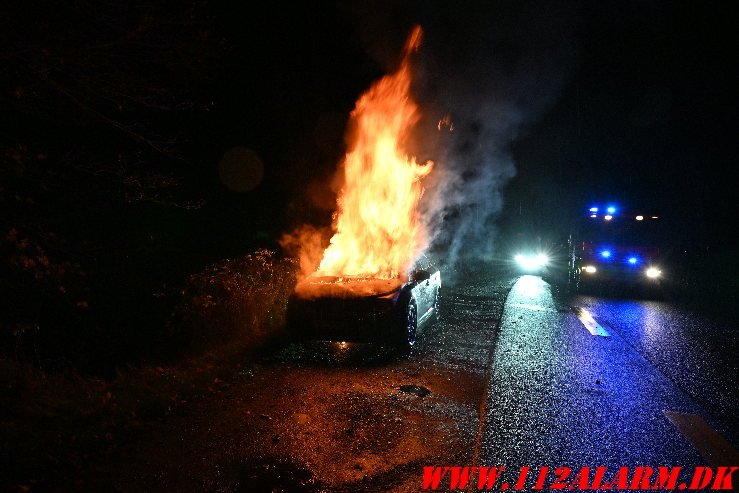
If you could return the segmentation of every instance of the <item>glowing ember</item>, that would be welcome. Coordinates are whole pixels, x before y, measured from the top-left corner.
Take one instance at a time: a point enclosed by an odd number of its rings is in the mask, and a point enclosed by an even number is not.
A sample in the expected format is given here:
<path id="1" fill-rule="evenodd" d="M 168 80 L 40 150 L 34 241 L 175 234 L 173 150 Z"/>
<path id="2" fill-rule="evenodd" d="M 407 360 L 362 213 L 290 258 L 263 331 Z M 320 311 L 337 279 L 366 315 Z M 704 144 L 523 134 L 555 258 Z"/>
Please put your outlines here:
<path id="1" fill-rule="evenodd" d="M 454 124 L 451 120 L 451 118 L 449 115 L 445 115 L 437 124 L 437 129 L 440 131 L 447 130 L 450 132 L 454 131 Z"/>
<path id="2" fill-rule="evenodd" d="M 344 185 L 339 195 L 335 217 L 335 232 L 314 276 L 352 276 L 390 279 L 398 277 L 425 246 L 422 228 L 418 220 L 417 205 L 424 192 L 420 180 L 431 171 L 433 163 L 419 164 L 403 151 L 403 145 L 412 127 L 418 120 L 417 107 L 410 97 L 411 75 L 409 60 L 411 53 L 420 45 L 421 29 L 417 27 L 411 34 L 404 48 L 404 57 L 398 71 L 381 79 L 359 98 L 351 116 L 356 133 L 354 141 L 344 159 Z"/>

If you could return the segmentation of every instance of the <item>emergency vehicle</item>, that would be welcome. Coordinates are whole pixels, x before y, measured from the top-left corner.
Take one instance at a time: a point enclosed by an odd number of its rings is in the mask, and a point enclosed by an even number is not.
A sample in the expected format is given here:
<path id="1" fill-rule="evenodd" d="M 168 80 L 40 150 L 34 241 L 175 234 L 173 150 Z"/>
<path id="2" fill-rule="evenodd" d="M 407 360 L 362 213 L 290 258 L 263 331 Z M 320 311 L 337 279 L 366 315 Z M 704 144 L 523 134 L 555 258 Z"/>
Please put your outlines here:
<path id="1" fill-rule="evenodd" d="M 617 287 L 631 290 L 638 289 L 657 296 L 660 292 L 665 274 L 663 262 L 664 241 L 666 237 L 664 220 L 658 215 L 642 211 L 635 212 L 621 211 L 614 205 L 600 206 L 594 205 L 574 225 L 567 241 L 567 284 L 570 290 L 576 292 L 590 291 L 596 288 Z"/>

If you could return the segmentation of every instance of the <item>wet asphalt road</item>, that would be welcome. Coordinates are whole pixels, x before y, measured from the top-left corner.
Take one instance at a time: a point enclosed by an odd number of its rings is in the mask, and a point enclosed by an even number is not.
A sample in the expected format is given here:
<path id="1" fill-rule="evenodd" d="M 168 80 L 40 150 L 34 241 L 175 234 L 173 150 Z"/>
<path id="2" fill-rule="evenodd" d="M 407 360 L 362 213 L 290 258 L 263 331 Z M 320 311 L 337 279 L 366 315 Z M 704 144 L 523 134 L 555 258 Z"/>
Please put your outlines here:
<path id="1" fill-rule="evenodd" d="M 736 446 L 738 397 L 736 331 L 666 302 L 568 295 L 535 276 L 505 275 L 491 271 L 443 284 L 442 321 L 426 329 L 412 353 L 403 355 L 375 345 L 324 343 L 291 345 L 269 356 L 238 378 L 214 384 L 213 394 L 184 408 L 182 413 L 156 426 L 115 455 L 92 464 L 81 482 L 92 491 L 369 491 L 421 491 L 424 466 L 505 466 L 512 470 L 522 466 L 692 466 L 720 463 L 731 451 L 718 458 L 713 440 L 703 440 L 697 449 L 668 417 L 695 416 Z"/>
<path id="2" fill-rule="evenodd" d="M 716 450 L 725 444 L 717 435 L 736 445 L 739 395 L 736 327 L 721 326 L 716 322 L 663 301 L 566 295 L 535 276 L 522 276 L 510 292 L 495 348 L 479 465 L 507 466 L 517 471 L 520 466 L 570 467 L 575 471 L 584 466 L 632 467 L 739 465 L 735 449 Z M 669 417 L 688 420 L 682 431 Z M 700 425 L 702 432 L 690 436 L 699 443 L 695 447 L 687 436 Z M 544 485 L 552 484 L 554 477 L 551 473 Z"/>

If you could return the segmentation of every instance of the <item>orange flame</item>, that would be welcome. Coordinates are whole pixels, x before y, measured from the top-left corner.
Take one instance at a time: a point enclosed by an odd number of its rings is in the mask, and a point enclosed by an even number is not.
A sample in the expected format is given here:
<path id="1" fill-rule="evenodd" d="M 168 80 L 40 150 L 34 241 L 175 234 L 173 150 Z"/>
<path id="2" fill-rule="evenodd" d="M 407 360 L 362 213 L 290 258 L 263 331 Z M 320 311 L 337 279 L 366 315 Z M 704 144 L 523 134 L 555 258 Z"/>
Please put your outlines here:
<path id="1" fill-rule="evenodd" d="M 421 28 L 416 26 L 405 44 L 403 60 L 397 72 L 383 77 L 359 98 L 351 114 L 356 136 L 352 147 L 344 159 L 344 184 L 337 201 L 338 210 L 335 215 L 335 232 L 315 274 L 319 276 L 351 276 L 390 279 L 397 278 L 424 247 L 424 234 L 418 219 L 417 205 L 424 192 L 420 180 L 431 171 L 433 163 L 418 164 L 403 151 L 403 144 L 410 130 L 419 118 L 416 105 L 410 98 L 411 79 L 410 54 L 420 46 Z"/>

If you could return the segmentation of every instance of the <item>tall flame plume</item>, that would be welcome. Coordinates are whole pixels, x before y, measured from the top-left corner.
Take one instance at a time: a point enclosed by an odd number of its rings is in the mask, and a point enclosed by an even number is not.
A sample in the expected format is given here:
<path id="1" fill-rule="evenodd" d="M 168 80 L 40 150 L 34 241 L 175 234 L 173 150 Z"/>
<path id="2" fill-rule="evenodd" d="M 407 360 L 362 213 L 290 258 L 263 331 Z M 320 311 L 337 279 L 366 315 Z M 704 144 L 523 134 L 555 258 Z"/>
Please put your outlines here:
<path id="1" fill-rule="evenodd" d="M 410 131 L 419 118 L 417 105 L 411 99 L 410 92 L 412 79 L 410 57 L 420 44 L 422 31 L 416 26 L 406 42 L 403 59 L 398 70 L 376 82 L 359 98 L 351 115 L 356 137 L 343 161 L 344 183 L 338 198 L 334 222 L 336 231 L 325 251 L 315 276 L 350 276 L 389 279 L 397 278 L 425 246 L 425 235 L 418 218 L 417 205 L 424 191 L 420 180 L 431 172 L 433 162 L 419 164 L 402 149 Z"/>

